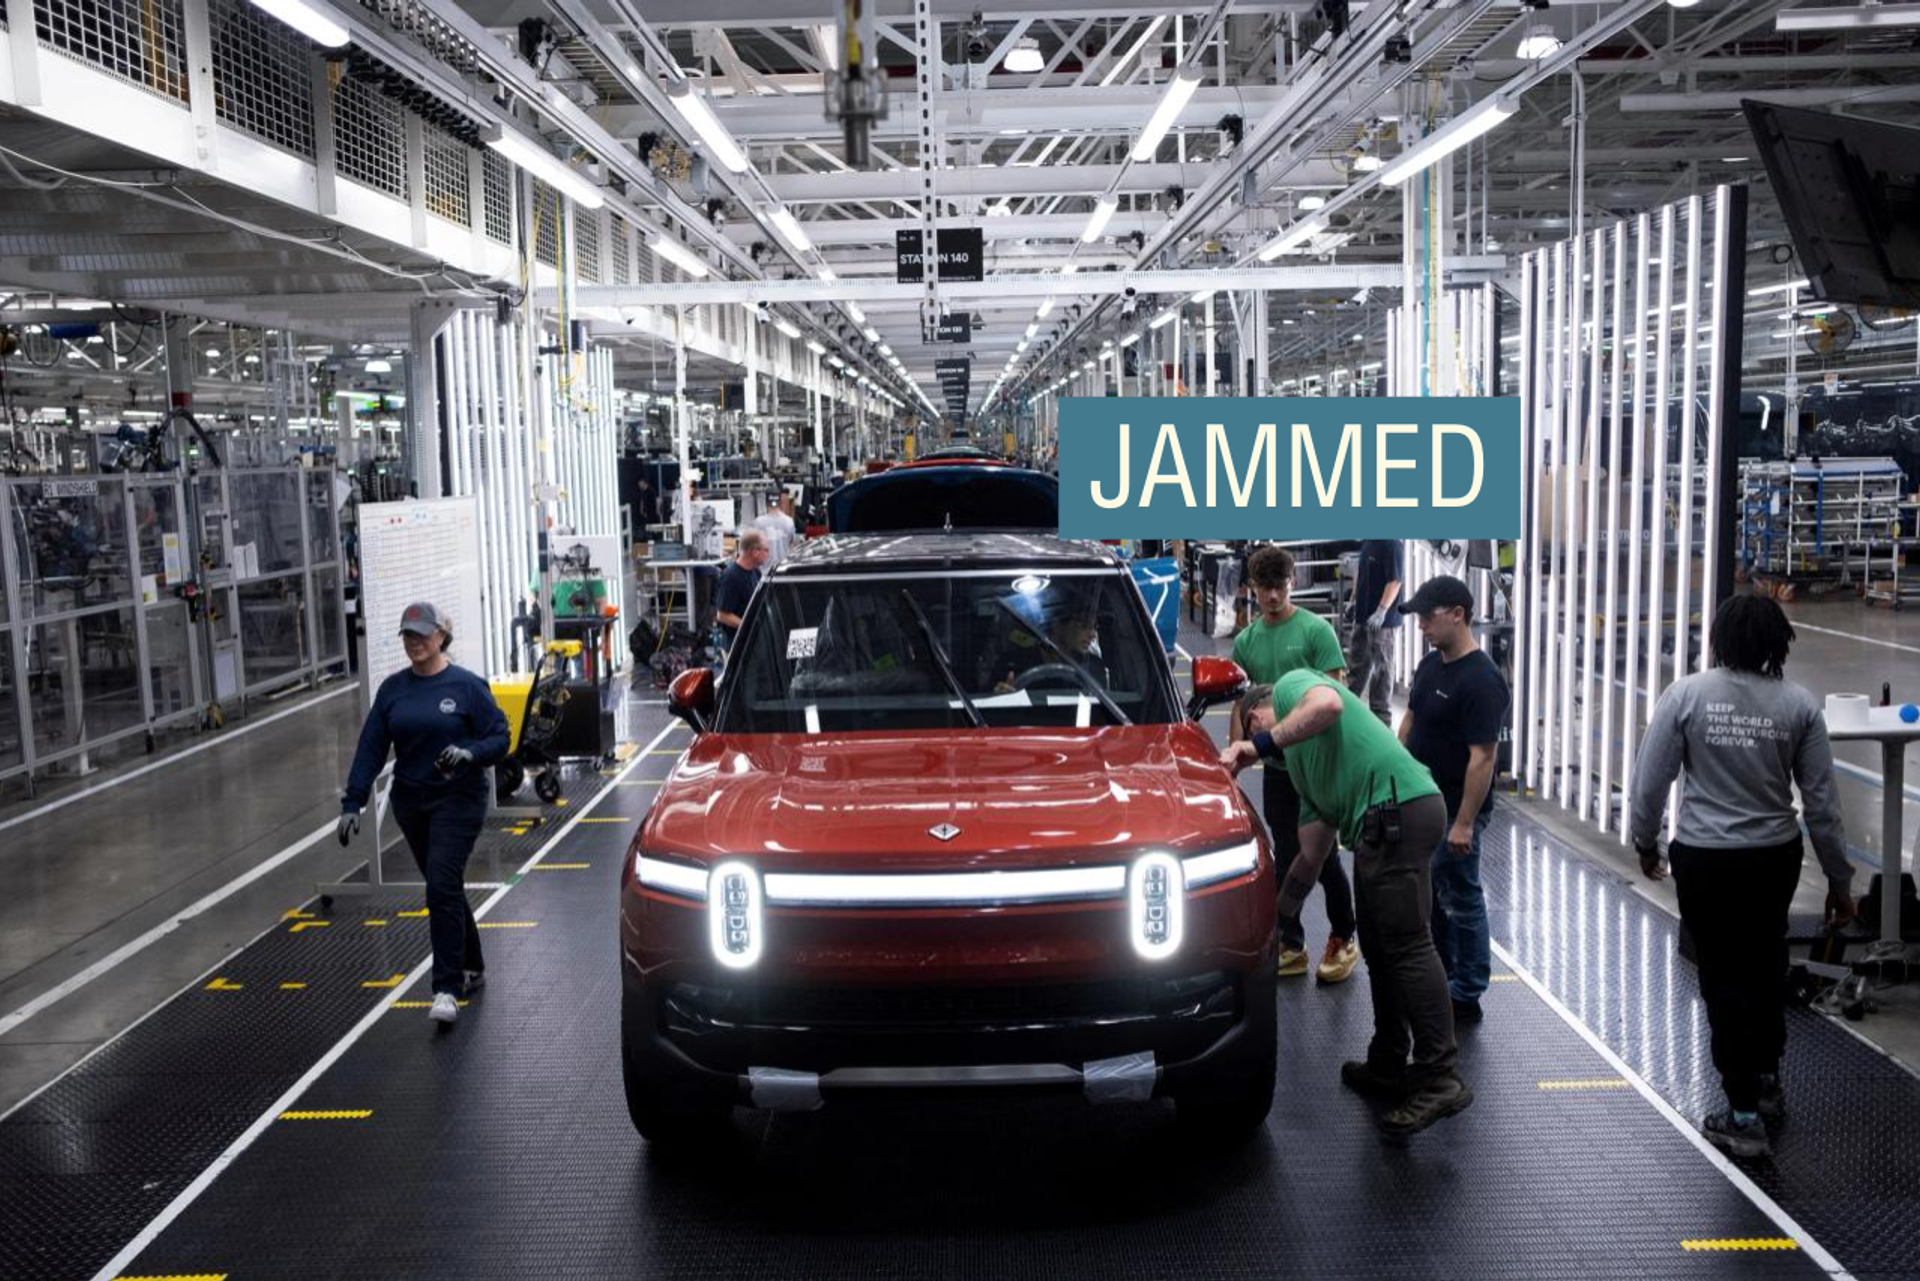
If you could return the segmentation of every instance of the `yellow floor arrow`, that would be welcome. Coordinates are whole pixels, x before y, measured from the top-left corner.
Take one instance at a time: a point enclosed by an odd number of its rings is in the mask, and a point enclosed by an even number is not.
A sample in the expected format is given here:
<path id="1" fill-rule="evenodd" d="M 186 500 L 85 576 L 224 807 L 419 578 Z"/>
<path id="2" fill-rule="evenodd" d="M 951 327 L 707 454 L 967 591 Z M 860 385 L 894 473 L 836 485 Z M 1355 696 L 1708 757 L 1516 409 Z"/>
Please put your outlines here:
<path id="1" fill-rule="evenodd" d="M 297 933 L 310 928 L 327 928 L 332 922 L 321 920 L 302 920 L 297 922 L 290 927 L 290 933 Z"/>
<path id="2" fill-rule="evenodd" d="M 241 991 L 244 985 L 231 982 L 222 977 L 217 977 L 206 985 L 205 990 L 214 991 Z"/>
<path id="3" fill-rule="evenodd" d="M 390 989 L 399 985 L 405 978 L 404 973 L 396 973 L 386 979 L 363 981 L 361 986 L 367 988 Z"/>

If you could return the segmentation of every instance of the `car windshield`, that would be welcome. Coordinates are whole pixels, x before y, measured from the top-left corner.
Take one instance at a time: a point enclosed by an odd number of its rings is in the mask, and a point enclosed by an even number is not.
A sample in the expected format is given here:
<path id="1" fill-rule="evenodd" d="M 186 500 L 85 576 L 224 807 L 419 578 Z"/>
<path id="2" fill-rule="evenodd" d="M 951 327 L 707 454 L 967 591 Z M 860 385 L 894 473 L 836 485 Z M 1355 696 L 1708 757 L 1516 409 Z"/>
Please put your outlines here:
<path id="1" fill-rule="evenodd" d="M 1011 569 L 998 572 L 924 575 L 908 579 L 875 573 L 816 579 L 784 575 L 766 583 L 729 659 L 717 729 L 732 733 L 790 733 L 1020 726 L 1065 727 L 1171 721 L 1178 718 L 1167 678 L 1167 661 L 1129 576 L 1108 572 L 1081 574 Z"/>

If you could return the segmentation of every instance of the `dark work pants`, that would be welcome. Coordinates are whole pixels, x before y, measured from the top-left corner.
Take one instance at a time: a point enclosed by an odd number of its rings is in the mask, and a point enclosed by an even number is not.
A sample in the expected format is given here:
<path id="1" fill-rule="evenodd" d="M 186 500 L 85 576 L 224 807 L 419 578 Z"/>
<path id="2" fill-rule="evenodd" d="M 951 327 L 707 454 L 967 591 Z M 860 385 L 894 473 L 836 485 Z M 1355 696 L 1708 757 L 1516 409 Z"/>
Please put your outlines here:
<path id="1" fill-rule="evenodd" d="M 1452 1073 L 1456 1057 L 1455 1029 L 1447 979 L 1431 935 L 1431 858 L 1446 829 L 1445 803 L 1437 794 L 1401 803 L 1402 840 L 1382 847 L 1362 842 L 1355 854 L 1355 879 L 1360 943 L 1367 970 L 1374 1012 L 1374 1034 L 1368 1053 L 1369 1061 L 1386 1072 L 1399 1073 L 1411 1058 L 1410 1079 L 1417 1083 Z"/>
<path id="2" fill-rule="evenodd" d="M 1350 688 L 1385 723 L 1391 725 L 1391 697 L 1394 680 L 1394 643 L 1398 634 L 1397 629 L 1367 627 L 1364 617 L 1355 625 L 1349 644 L 1347 680 Z"/>
<path id="3" fill-rule="evenodd" d="M 1704 849 L 1673 841 L 1668 850 L 1683 923 L 1693 938 L 1701 994 L 1706 1007 L 1711 1036 L 1711 1053 L 1732 1109 L 1749 1113 L 1757 1109 L 1761 1074 L 1776 1074 L 1785 1048 L 1784 981 L 1788 969 L 1787 936 L 1789 910 L 1799 879 L 1803 843 L 1798 838 L 1778 846 L 1730 849 Z"/>
<path id="4" fill-rule="evenodd" d="M 1286 770 L 1263 766 L 1263 812 L 1274 847 L 1275 865 L 1284 872 L 1301 850 L 1298 831 L 1299 799 Z M 1331 936 L 1345 940 L 1353 940 L 1356 927 L 1353 890 L 1337 848 L 1328 854 L 1319 876 L 1319 884 L 1324 892 Z M 1299 917 L 1281 918 L 1278 927 L 1282 947 L 1304 948 L 1304 927 Z"/>
<path id="5" fill-rule="evenodd" d="M 445 797 L 421 806 L 404 800 L 395 792 L 393 813 L 425 882 L 433 961 L 431 985 L 433 993 L 463 994 L 466 972 L 482 971 L 484 966 L 477 926 L 464 889 L 464 873 L 486 816 L 485 797 Z"/>

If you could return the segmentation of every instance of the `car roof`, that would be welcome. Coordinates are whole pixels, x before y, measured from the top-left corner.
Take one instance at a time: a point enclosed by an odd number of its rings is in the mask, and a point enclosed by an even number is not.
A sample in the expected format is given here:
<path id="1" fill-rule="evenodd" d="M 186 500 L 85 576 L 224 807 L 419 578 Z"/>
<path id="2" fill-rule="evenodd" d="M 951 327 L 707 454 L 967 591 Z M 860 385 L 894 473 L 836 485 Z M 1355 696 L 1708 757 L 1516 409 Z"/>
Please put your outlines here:
<path id="1" fill-rule="evenodd" d="M 777 566 L 774 574 L 780 577 L 852 572 L 893 573 L 908 568 L 922 570 L 989 569 L 999 567 L 1108 569 L 1125 572 L 1125 565 L 1112 548 L 1100 543 L 1066 539 L 1031 531 L 1001 531 L 961 529 L 950 532 L 834 534 L 808 541 Z"/>

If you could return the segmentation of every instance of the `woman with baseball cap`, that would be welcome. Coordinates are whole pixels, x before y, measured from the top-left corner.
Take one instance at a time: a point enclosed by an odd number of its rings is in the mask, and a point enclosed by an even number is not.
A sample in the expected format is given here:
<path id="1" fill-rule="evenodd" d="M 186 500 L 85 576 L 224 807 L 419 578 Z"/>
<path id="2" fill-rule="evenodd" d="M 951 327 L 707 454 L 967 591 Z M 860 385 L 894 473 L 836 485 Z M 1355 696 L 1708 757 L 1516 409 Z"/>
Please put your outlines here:
<path id="1" fill-rule="evenodd" d="M 458 998 L 482 985 L 485 972 L 476 925 L 465 891 L 464 873 L 487 813 L 487 768 L 505 757 L 510 741 L 508 724 L 485 681 L 446 658 L 453 631 L 445 615 L 429 602 L 415 602 L 404 609 L 399 628 L 410 666 L 383 680 L 363 727 L 343 797 L 337 836 L 344 847 L 359 830 L 359 817 L 391 749 L 396 757 L 392 801 L 394 815 L 424 879 L 433 957 L 431 1019 L 447 1025 L 458 1019 Z"/>

